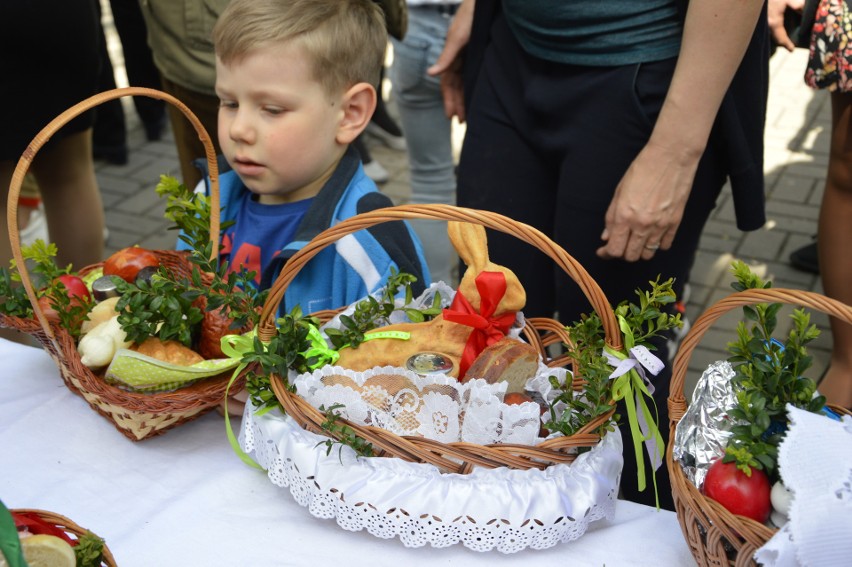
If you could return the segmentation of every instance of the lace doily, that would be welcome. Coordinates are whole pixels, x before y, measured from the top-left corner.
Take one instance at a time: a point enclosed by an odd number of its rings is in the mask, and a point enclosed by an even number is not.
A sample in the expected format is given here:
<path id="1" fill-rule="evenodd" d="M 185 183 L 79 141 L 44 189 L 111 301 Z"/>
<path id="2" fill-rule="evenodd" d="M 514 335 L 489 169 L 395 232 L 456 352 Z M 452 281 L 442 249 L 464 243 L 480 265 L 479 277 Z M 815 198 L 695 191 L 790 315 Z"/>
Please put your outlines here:
<path id="1" fill-rule="evenodd" d="M 325 366 L 310 373 L 290 375 L 290 382 L 295 385 L 297 394 L 315 407 L 328 409 L 337 404 L 339 414 L 357 424 L 377 426 L 401 436 L 422 436 L 445 443 L 463 441 L 480 444 L 509 443 L 532 445 L 540 441 L 541 407 L 534 401 L 512 406 L 502 403 L 507 383 L 490 384 L 480 378 L 461 383 L 454 378 L 442 375 L 425 377 L 402 368 L 388 367 L 359 372 L 337 367 Z"/>
<path id="2" fill-rule="evenodd" d="M 613 518 L 623 460 L 621 436 L 616 428 L 593 449 L 581 455 L 570 465 L 554 465 L 545 470 L 477 469 L 467 475 L 444 474 L 431 465 L 411 463 L 395 458 L 359 458 L 350 447 L 338 444 L 329 452 L 324 437 L 303 430 L 290 418 L 274 410 L 258 417 L 249 402 L 245 410 L 240 440 L 243 449 L 268 471 L 269 478 L 276 485 L 288 489 L 295 500 L 315 517 L 335 520 L 340 527 L 352 531 L 366 530 L 374 536 L 386 539 L 397 538 L 407 547 L 446 547 L 460 543 L 476 551 L 498 550 L 503 553 L 513 553 L 527 548 L 542 549 L 579 538 L 585 533 L 590 523 L 603 518 Z"/>

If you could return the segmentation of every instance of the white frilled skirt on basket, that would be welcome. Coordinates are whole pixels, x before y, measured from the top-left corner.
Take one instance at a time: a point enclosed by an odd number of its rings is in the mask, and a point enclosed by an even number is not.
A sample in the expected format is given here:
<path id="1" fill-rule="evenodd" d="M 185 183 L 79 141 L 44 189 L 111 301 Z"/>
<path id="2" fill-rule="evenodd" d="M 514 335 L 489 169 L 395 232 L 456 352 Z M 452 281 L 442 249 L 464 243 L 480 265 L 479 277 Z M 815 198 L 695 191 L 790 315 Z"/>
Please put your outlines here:
<path id="1" fill-rule="evenodd" d="M 246 407 L 240 441 L 243 449 L 268 471 L 269 478 L 275 485 L 289 489 L 295 500 L 315 517 L 333 519 L 344 529 L 352 531 L 366 530 L 374 536 L 387 539 L 398 537 L 406 547 L 432 546 L 445 547 L 460 543 L 473 550 L 512 553 L 528 548 L 543 549 L 579 538 L 593 521 L 613 518 L 622 466 L 622 440 L 617 429 L 606 435 L 596 447 L 580 456 L 570 465 L 552 465 L 545 470 L 478 469 L 466 475 L 441 473 L 432 465 L 407 462 L 397 458 L 359 458 L 350 447 L 336 443 L 329 454 L 324 437 L 303 430 L 294 420 L 275 410 L 257 417 L 250 403 Z"/>

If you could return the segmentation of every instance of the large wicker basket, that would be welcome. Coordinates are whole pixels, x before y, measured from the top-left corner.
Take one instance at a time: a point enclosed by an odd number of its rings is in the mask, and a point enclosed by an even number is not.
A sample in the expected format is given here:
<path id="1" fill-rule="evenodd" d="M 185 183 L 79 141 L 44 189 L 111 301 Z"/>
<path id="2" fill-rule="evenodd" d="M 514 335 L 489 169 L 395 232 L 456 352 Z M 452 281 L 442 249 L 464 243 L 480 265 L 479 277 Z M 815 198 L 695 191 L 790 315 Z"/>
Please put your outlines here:
<path id="1" fill-rule="evenodd" d="M 666 457 L 670 474 L 676 511 L 684 536 L 697 563 L 702 566 L 734 565 L 738 566 L 755 565 L 753 558 L 755 551 L 764 545 L 777 530 L 749 518 L 733 514 L 715 501 L 704 496 L 686 476 L 680 464 L 674 461 L 673 448 L 676 426 L 683 417 L 687 407 L 683 389 L 690 358 L 705 332 L 724 314 L 739 307 L 761 303 L 782 303 L 815 309 L 852 324 L 852 307 L 819 294 L 807 291 L 777 288 L 747 290 L 731 294 L 711 306 L 696 320 L 682 342 L 674 362 L 669 400 L 670 434 Z M 844 415 L 850 413 L 843 408 L 831 407 Z"/>
<path id="2" fill-rule="evenodd" d="M 70 108 L 51 121 L 31 142 L 16 166 L 9 189 L 7 210 L 10 244 L 25 287 L 33 306 L 35 320 L 3 316 L 0 324 L 32 335 L 42 344 L 56 363 L 67 386 L 86 400 L 93 409 L 112 422 L 119 431 L 130 439 L 136 441 L 156 436 L 176 426 L 196 418 L 217 406 L 224 398 L 230 373 L 226 372 L 214 377 L 204 379 L 172 392 L 150 394 L 130 392 L 109 384 L 82 364 L 73 336 L 57 325 L 49 322 L 38 304 L 36 293 L 22 256 L 17 217 L 17 204 L 23 179 L 37 152 L 58 129 L 80 114 L 104 102 L 126 96 L 146 96 L 167 101 L 181 110 L 194 127 L 204 145 L 210 174 L 211 202 L 210 236 L 214 243 L 213 254 L 217 254 L 220 223 L 218 169 L 215 149 L 209 136 L 200 122 L 187 106 L 167 93 L 147 88 L 129 87 L 99 93 Z M 185 253 L 172 250 L 154 250 L 162 264 L 179 273 L 188 274 L 190 264 Z M 98 264 L 80 269 L 80 273 L 84 274 L 102 265 Z"/>
<path id="3" fill-rule="evenodd" d="M 601 289 L 585 270 L 567 253 L 537 229 L 495 213 L 443 205 L 409 205 L 381 209 L 357 215 L 322 232 L 289 260 L 272 287 L 260 317 L 257 334 L 262 341 L 274 337 L 276 312 L 287 287 L 306 263 L 324 248 L 346 235 L 384 222 L 414 219 L 425 219 L 470 222 L 513 235 L 544 252 L 579 285 L 603 323 L 606 343 L 618 351 L 622 348 L 621 336 L 614 313 Z M 399 436 L 380 428 L 346 422 L 357 435 L 372 444 L 376 456 L 395 457 L 411 462 L 428 463 L 445 472 L 467 474 L 476 466 L 489 468 L 506 467 L 525 470 L 533 467 L 543 469 L 554 464 L 572 462 L 576 456 L 576 449 L 592 447 L 600 443 L 600 437 L 595 431 L 612 416 L 611 412 L 591 422 L 575 435 L 550 439 L 536 446 L 502 444 L 484 445 L 469 443 L 442 443 L 422 437 Z M 304 429 L 322 435 L 329 435 L 321 426 L 327 417 L 290 390 L 282 376 L 271 376 L 272 388 L 287 413 Z M 550 357 L 547 348 L 551 344 L 570 341 L 563 324 L 551 319 L 535 318 L 526 321 L 525 338 L 538 349 L 549 367 L 564 366 L 570 363 L 566 356 Z M 325 322 L 337 312 L 330 311 L 314 314 Z M 575 379 L 574 388 L 581 388 L 579 379 Z"/>
<path id="4" fill-rule="evenodd" d="M 58 528 L 76 540 L 86 534 L 88 530 L 80 526 L 68 518 L 56 513 L 48 511 L 36 509 L 14 509 L 10 512 L 20 513 L 33 514 L 45 522 Z M 105 567 L 116 567 L 116 562 L 107 544 L 104 542 L 102 561 L 101 565 Z"/>

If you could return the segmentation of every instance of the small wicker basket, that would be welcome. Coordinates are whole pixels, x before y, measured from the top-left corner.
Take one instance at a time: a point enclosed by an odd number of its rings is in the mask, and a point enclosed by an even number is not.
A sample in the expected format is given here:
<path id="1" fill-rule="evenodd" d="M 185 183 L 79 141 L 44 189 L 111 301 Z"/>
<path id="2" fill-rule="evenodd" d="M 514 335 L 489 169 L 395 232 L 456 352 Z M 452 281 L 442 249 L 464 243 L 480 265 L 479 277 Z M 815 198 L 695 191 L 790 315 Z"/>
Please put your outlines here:
<path id="1" fill-rule="evenodd" d="M 778 531 L 752 519 L 733 514 L 715 501 L 704 496 L 686 476 L 680 464 L 673 459 L 673 447 L 676 426 L 683 417 L 687 407 L 683 391 L 689 360 L 703 335 L 722 315 L 736 308 L 761 303 L 783 303 L 815 309 L 852 324 L 852 307 L 822 295 L 807 291 L 777 288 L 747 290 L 731 294 L 711 306 L 696 320 L 682 342 L 673 364 L 673 372 L 669 397 L 670 435 L 666 454 L 677 516 L 684 536 L 697 563 L 701 566 L 734 565 L 738 566 L 755 565 L 753 555 Z M 849 414 L 848 410 L 831 406 L 838 413 Z"/>
<path id="2" fill-rule="evenodd" d="M 42 344 L 56 363 L 67 386 L 86 400 L 92 408 L 112 422 L 119 431 L 131 440 L 138 441 L 159 435 L 171 428 L 196 418 L 215 407 L 223 400 L 231 372 L 204 379 L 172 392 L 150 394 L 130 392 L 107 383 L 83 364 L 72 336 L 58 325 L 50 323 L 38 305 L 37 296 L 21 252 L 17 218 L 17 204 L 23 179 L 37 152 L 58 129 L 80 114 L 104 102 L 126 96 L 145 96 L 163 100 L 176 106 L 191 122 L 204 145 L 209 169 L 211 200 L 210 236 L 214 244 L 212 254 L 217 255 L 220 226 L 218 167 L 215 149 L 209 136 L 200 122 L 187 106 L 169 94 L 156 90 L 138 87 L 129 87 L 102 92 L 89 98 L 68 109 L 53 120 L 33 139 L 18 162 L 9 189 L 7 210 L 10 244 L 25 288 L 33 306 L 35 319 L 26 319 L 4 316 L 0 317 L 0 325 L 30 334 Z M 162 264 L 183 275 L 189 274 L 190 266 L 186 253 L 172 250 L 154 251 Z M 79 271 L 82 275 L 103 264 L 83 267 Z"/>
<path id="3" fill-rule="evenodd" d="M 10 512 L 19 513 L 33 514 L 44 521 L 60 529 L 76 540 L 86 534 L 88 530 L 80 526 L 71 520 L 59 514 L 48 511 L 36 509 L 14 509 Z M 104 543 L 102 561 L 101 565 L 105 567 L 116 567 L 116 563 L 114 558 L 106 543 Z"/>
<path id="4" fill-rule="evenodd" d="M 607 344 L 617 350 L 622 348 L 621 336 L 615 316 L 603 292 L 586 271 L 567 253 L 537 229 L 495 213 L 443 205 L 409 205 L 385 208 L 357 215 L 322 232 L 290 259 L 271 288 L 260 317 L 258 336 L 262 341 L 274 337 L 276 312 L 287 288 L 302 267 L 322 249 L 349 234 L 384 222 L 414 219 L 426 219 L 469 222 L 510 234 L 536 247 L 546 254 L 578 284 L 602 320 Z M 354 432 L 373 446 L 376 456 L 395 457 L 411 462 L 430 463 L 443 472 L 467 474 L 476 466 L 489 468 L 506 467 L 524 470 L 534 468 L 543 469 L 555 464 L 572 462 L 576 456 L 576 449 L 593 447 L 601 441 L 595 430 L 613 416 L 611 412 L 589 423 L 575 435 L 551 439 L 534 446 L 502 444 L 484 445 L 469 443 L 443 443 L 421 437 L 395 435 L 384 429 L 347 422 Z M 325 436 L 329 435 L 321 426 L 327 417 L 290 390 L 282 377 L 273 375 L 271 381 L 273 390 L 287 413 L 304 429 Z M 549 367 L 566 366 L 571 362 L 566 356 L 551 358 L 547 349 L 548 345 L 570 341 L 563 325 L 554 319 L 532 318 L 526 321 L 525 338 L 536 347 Z M 327 311 L 313 314 L 323 321 L 329 320 L 337 311 Z M 579 378 L 575 378 L 574 389 L 582 387 Z"/>

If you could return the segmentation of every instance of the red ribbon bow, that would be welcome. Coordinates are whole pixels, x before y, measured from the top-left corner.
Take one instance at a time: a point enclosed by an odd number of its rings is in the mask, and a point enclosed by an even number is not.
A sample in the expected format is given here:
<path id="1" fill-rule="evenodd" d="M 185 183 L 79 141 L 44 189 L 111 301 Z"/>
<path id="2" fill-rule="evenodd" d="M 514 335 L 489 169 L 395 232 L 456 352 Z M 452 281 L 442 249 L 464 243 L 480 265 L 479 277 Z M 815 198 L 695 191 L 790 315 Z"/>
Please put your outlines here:
<path id="1" fill-rule="evenodd" d="M 450 308 L 443 310 L 443 316 L 445 320 L 472 327 L 472 331 L 466 343 L 460 363 L 459 380 L 462 381 L 468 369 L 477 356 L 488 346 L 502 339 L 516 319 L 516 312 L 508 312 L 495 317 L 494 312 L 505 293 L 507 287 L 505 275 L 500 272 L 481 272 L 474 280 L 481 299 L 479 314 L 459 290 L 456 294 Z"/>

